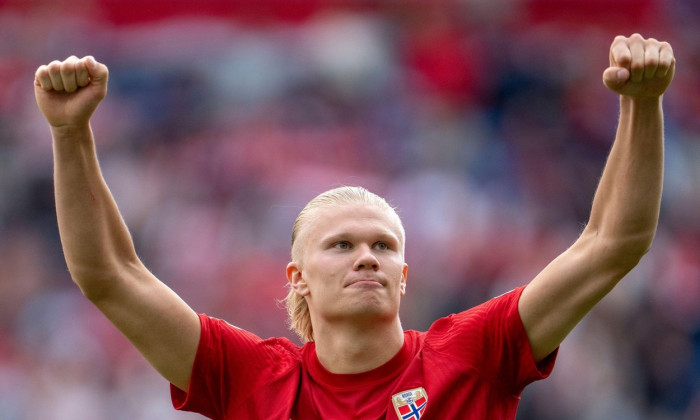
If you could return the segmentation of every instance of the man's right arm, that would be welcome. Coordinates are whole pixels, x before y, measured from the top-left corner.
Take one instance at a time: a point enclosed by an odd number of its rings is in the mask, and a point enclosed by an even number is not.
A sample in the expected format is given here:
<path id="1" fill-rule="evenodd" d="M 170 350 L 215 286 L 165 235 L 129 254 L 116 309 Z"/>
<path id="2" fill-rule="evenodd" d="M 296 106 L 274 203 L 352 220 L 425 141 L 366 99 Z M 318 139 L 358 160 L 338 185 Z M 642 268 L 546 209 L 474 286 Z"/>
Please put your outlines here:
<path id="1" fill-rule="evenodd" d="M 170 289 L 145 268 L 135 251 L 132 239 L 101 173 L 89 119 L 107 92 L 108 71 L 106 66 L 96 62 L 91 56 L 81 59 L 71 57 L 62 62 L 55 61 L 36 70 L 34 87 L 37 104 L 49 123 L 53 140 L 55 196 L 59 231 L 66 261 L 72 278 L 82 291 L 132 343 L 158 372 L 180 389 L 187 390 L 200 335 L 200 324 L 197 314 Z"/>

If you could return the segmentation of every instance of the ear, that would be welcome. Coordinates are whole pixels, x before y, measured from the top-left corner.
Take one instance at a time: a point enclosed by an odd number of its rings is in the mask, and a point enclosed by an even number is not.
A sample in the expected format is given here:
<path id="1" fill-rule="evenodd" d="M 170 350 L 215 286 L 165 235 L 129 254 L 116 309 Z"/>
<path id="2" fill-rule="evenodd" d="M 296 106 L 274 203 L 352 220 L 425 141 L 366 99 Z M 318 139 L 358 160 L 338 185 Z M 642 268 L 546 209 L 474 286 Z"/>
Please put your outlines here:
<path id="1" fill-rule="evenodd" d="M 298 294 L 302 296 L 307 296 L 310 292 L 308 286 L 303 277 L 301 269 L 299 263 L 293 261 L 287 264 L 286 271 L 287 278 L 291 288 Z"/>
<path id="2" fill-rule="evenodd" d="M 400 290 L 401 296 L 404 296 L 406 292 L 406 288 L 407 276 L 408 265 L 404 263 L 402 273 L 402 277 L 400 283 Z"/>

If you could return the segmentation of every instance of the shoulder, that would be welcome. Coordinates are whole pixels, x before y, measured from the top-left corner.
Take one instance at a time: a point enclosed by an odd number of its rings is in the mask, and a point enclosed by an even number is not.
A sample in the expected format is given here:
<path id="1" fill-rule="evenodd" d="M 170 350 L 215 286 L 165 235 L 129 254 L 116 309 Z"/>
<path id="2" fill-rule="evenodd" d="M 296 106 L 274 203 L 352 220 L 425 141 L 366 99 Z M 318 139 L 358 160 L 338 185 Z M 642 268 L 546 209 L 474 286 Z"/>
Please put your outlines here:
<path id="1" fill-rule="evenodd" d="M 195 359 L 189 389 L 186 393 L 171 386 L 173 403 L 177 409 L 198 412 L 212 418 L 224 418 L 224 414 L 240 406 L 253 395 L 257 395 L 271 383 L 291 389 L 299 382 L 300 348 L 287 338 L 279 337 L 263 339 L 252 333 L 220 319 L 203 314 L 199 314 L 202 331 L 198 350 Z M 251 400 L 254 406 L 260 400 Z"/>
<path id="2" fill-rule="evenodd" d="M 439 335 L 464 333 L 474 330 L 481 330 L 487 327 L 491 328 L 496 327 L 503 322 L 508 321 L 520 322 L 518 311 L 518 302 L 523 290 L 526 286 L 521 286 L 508 292 L 495 297 L 479 305 L 464 311 L 446 316 L 435 321 L 428 330 L 428 337 Z"/>
<path id="3" fill-rule="evenodd" d="M 524 385 L 549 374 L 553 365 L 553 358 L 545 365 L 540 366 L 536 364 L 518 310 L 518 303 L 525 285 L 487 301 L 471 309 L 442 318 L 436 321 L 426 333 L 424 351 L 442 360 L 446 357 L 450 360 L 455 369 L 472 369 L 491 382 L 518 394 Z"/>
<path id="4" fill-rule="evenodd" d="M 468 354 L 475 358 L 487 357 L 497 349 L 502 349 L 510 345 L 520 345 L 522 341 L 526 339 L 518 309 L 518 302 L 524 285 L 487 301 L 470 309 L 441 318 L 434 322 L 426 333 L 424 348 L 432 350 L 444 355 L 450 354 L 462 359 Z"/>
<path id="5" fill-rule="evenodd" d="M 255 354 L 259 357 L 265 357 L 298 359 L 301 354 L 301 348 L 286 337 L 273 337 L 264 339 L 251 332 L 236 326 L 224 320 L 199 313 L 201 328 L 200 350 L 226 354 L 232 351 L 236 354 L 247 353 Z"/>

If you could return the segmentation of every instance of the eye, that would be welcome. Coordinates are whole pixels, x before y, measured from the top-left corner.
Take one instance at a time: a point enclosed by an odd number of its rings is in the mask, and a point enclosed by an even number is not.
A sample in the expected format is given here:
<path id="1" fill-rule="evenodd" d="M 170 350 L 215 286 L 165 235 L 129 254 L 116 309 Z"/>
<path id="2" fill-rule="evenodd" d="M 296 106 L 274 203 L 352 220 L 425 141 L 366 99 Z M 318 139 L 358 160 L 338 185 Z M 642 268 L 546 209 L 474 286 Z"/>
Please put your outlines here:
<path id="1" fill-rule="evenodd" d="M 377 242 L 375 245 L 376 248 L 380 250 L 386 250 L 390 249 L 389 245 L 385 242 Z"/>
<path id="2" fill-rule="evenodd" d="M 346 249 L 350 249 L 350 245 L 349 242 L 345 241 L 338 241 L 340 242 L 336 242 L 333 246 L 334 248 L 339 249 L 345 250 Z"/>

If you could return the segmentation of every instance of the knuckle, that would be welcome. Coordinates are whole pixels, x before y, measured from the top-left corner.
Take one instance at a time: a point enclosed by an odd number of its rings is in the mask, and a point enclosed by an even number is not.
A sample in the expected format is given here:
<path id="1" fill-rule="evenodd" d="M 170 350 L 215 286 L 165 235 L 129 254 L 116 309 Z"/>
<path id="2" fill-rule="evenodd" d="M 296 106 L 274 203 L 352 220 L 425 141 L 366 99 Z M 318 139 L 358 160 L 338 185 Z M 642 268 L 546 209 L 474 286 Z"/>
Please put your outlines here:
<path id="1" fill-rule="evenodd" d="M 61 63 L 60 68 L 61 72 L 67 72 L 75 69 L 75 63 L 71 62 L 73 61 L 66 60 Z"/>
<path id="2" fill-rule="evenodd" d="M 630 67 L 633 72 L 642 70 L 644 67 L 644 62 L 640 61 L 635 61 L 630 64 Z"/>
<path id="3" fill-rule="evenodd" d="M 627 48 L 620 48 L 616 50 L 616 55 L 621 59 L 631 59 L 632 55 L 630 50 Z"/>
<path id="4" fill-rule="evenodd" d="M 48 70 L 48 66 L 46 65 L 42 65 L 38 67 L 35 73 L 35 77 L 37 77 L 37 78 L 45 76 Z"/>

